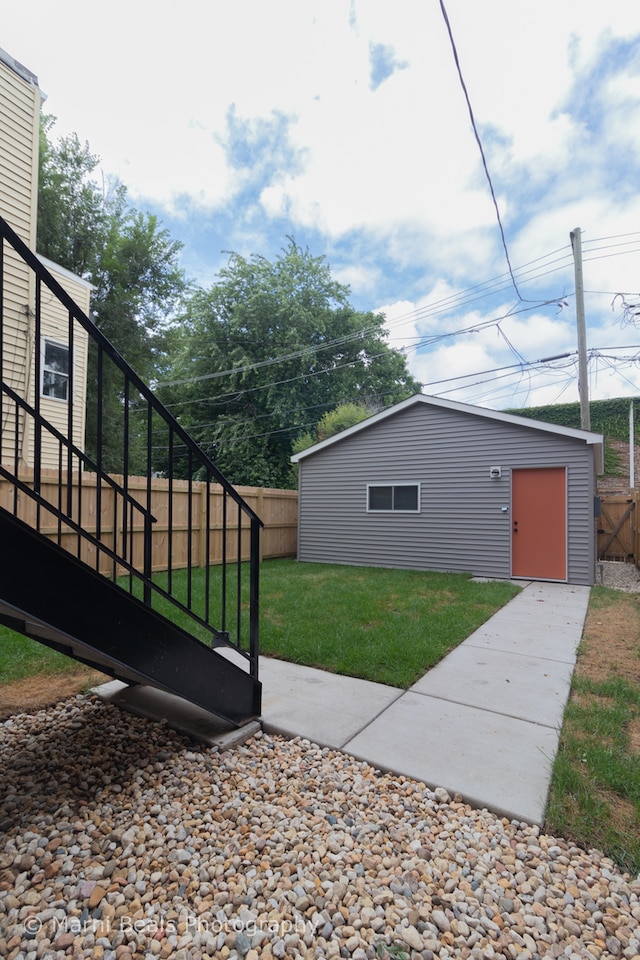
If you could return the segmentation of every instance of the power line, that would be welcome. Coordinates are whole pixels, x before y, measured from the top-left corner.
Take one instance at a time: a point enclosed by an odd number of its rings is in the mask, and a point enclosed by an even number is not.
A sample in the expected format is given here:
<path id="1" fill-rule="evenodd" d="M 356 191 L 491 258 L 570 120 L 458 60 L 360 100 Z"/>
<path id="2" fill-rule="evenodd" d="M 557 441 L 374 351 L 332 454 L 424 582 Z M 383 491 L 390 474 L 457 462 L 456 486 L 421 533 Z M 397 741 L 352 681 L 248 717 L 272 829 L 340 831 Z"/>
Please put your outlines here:
<path id="1" fill-rule="evenodd" d="M 290 353 L 244 365 L 192 377 L 158 383 L 157 387 L 179 386 L 245 372 L 288 361 L 350 343 L 378 330 L 378 325 L 370 325 L 352 333 L 318 344 L 299 348 Z M 440 315 L 506 289 L 504 283 L 507 273 L 460 292 L 421 307 L 386 322 L 386 330 L 408 323 L 414 323 Z M 515 271 L 521 281 L 530 282 L 544 278 L 571 264 L 571 252 L 549 261 L 549 258 L 566 248 L 559 248 L 518 267 Z M 535 303 L 536 308 L 563 303 L 566 295 L 545 300 L 533 301 L 519 297 L 522 302 Z M 197 342 L 225 342 L 213 337 L 202 336 L 194 338 Z M 537 273 L 533 266 L 547 260 L 545 267 L 560 264 Z M 422 338 L 412 349 L 431 342 L 429 336 Z M 635 249 L 607 255 L 615 256 L 637 251 Z M 597 249 L 605 250 L 626 244 L 614 244 Z M 585 259 L 602 259 L 605 257 L 587 257 Z M 511 311 L 507 316 L 520 311 Z M 227 341 L 239 344 L 242 341 Z"/>
<path id="2" fill-rule="evenodd" d="M 564 381 L 555 402 L 577 378 L 576 350 L 565 353 L 533 361 L 528 361 L 491 368 L 437 381 L 432 381 L 422 384 L 423 388 L 437 387 L 441 384 L 456 384 L 448 389 L 437 391 L 431 391 L 431 395 L 443 397 L 462 390 L 469 391 L 476 387 L 491 385 L 492 390 L 480 392 L 468 402 L 495 400 L 500 394 L 495 392 L 499 381 L 506 381 L 515 376 L 527 378 L 527 397 L 534 388 L 533 377 L 549 376 L 562 377 Z M 640 352 L 631 356 L 617 355 L 618 350 L 640 350 L 640 343 L 618 346 L 595 348 L 589 351 L 589 362 L 603 361 L 636 390 L 638 386 L 621 373 L 620 364 L 640 365 Z M 235 445 L 268 436 L 296 431 L 303 431 L 316 425 L 316 420 L 308 423 L 296 424 L 259 433 L 254 432 L 232 438 L 224 442 Z M 253 423 L 270 415 L 259 415 L 255 417 L 226 421 L 222 423 L 240 425 Z M 286 413 L 300 413 L 320 407 L 332 406 L 328 404 L 320 404 L 307 407 L 295 407 Z M 193 431 L 205 429 L 221 421 L 189 425 L 189 430 Z M 511 385 L 503 396 L 509 398 L 509 405 L 514 406 L 514 391 L 518 388 Z M 386 394 L 375 394 L 372 399 L 382 399 Z M 617 351 L 613 356 L 608 356 L 602 351 Z M 166 450 L 166 446 L 154 446 L 154 450 Z M 469 380 L 474 377 L 482 378 L 470 384 Z M 351 402 L 356 402 L 363 397 L 354 397 Z M 617 365 L 613 367 L 614 360 Z"/>
<path id="3" fill-rule="evenodd" d="M 410 351 L 414 351 L 424 346 L 428 346 L 443 340 L 481 331 L 495 326 L 515 356 L 521 356 L 499 325 L 500 321 L 524 312 L 529 312 L 541 306 L 537 302 L 532 306 L 523 307 L 518 310 L 512 310 L 502 316 L 470 325 L 468 327 L 442 333 L 430 334 L 419 338 L 418 342 L 407 347 L 404 351 L 405 355 Z M 246 393 L 317 375 L 351 366 L 358 362 L 374 360 L 385 355 L 384 352 L 365 358 L 357 358 L 344 364 L 335 364 L 322 370 L 306 372 L 287 380 L 278 380 L 252 388 L 240 389 L 223 394 L 219 394 L 215 397 L 206 396 L 165 403 L 166 408 L 179 407 L 204 402 L 217 402 L 230 397 L 238 398 Z M 306 351 L 300 351 L 300 353 L 282 358 L 274 358 L 268 361 L 262 361 L 255 364 L 177 381 L 172 381 L 170 385 L 179 385 L 198 382 L 216 377 L 244 372 L 280 362 L 284 362 L 294 356 L 304 356 Z M 331 345 L 327 344 L 317 348 L 316 352 Z M 168 382 L 157 386 L 169 386 Z M 557 303 L 555 299 L 546 303 Z"/>
<path id="4" fill-rule="evenodd" d="M 510 311 L 501 318 L 496 318 L 443 334 L 434 334 L 415 338 L 417 342 L 407 346 L 402 352 L 406 354 L 445 339 L 480 331 L 495 326 L 509 348 L 522 363 L 527 363 L 500 326 L 500 320 L 547 305 L 564 303 L 564 297 L 543 301 L 526 301 L 535 305 Z M 363 337 L 370 330 L 378 330 L 377 326 L 372 325 L 350 334 L 278 357 L 193 378 L 167 382 L 174 384 L 190 383 L 259 368 L 329 349 Z M 489 289 L 502 281 L 508 275 L 504 275 L 474 286 L 465 291 L 440 300 L 388 322 L 387 327 L 395 326 L 447 312 L 463 305 L 465 296 L 477 292 L 481 295 L 471 299 L 480 299 L 497 291 Z M 222 406 L 227 401 L 236 400 L 254 391 L 284 384 L 351 366 L 360 361 L 356 359 L 343 364 L 334 364 L 324 369 L 250 388 L 231 391 L 215 397 L 204 397 L 180 401 L 166 406 L 183 406 L 194 403 L 207 403 L 212 406 Z M 562 247 L 532 260 L 517 269 L 518 274 L 528 275 L 526 282 L 544 277 L 564 268 L 564 260 L 570 261 L 571 256 L 569 252 L 558 257 L 566 247 Z M 598 250 L 617 250 L 609 256 L 623 255 L 636 250 L 618 250 L 617 248 L 632 245 L 615 243 L 596 248 Z M 378 354 L 368 359 L 374 360 L 385 354 Z M 619 238 L 600 238 L 599 243 L 609 239 Z M 552 269 L 546 269 L 555 264 L 560 264 Z M 619 236 L 635 236 L 631 234 Z"/>
<path id="5" fill-rule="evenodd" d="M 516 282 L 512 268 L 499 208 L 481 139 L 478 130 L 465 81 L 462 72 L 456 45 L 445 6 L 444 0 L 440 0 L 440 6 L 447 29 L 457 71 L 459 79 L 466 101 L 472 127 L 480 153 L 485 174 L 489 187 L 495 211 L 511 282 L 519 300 L 523 300 Z"/>
<path id="6" fill-rule="evenodd" d="M 635 231 L 626 233 L 609 236 L 605 237 L 595 238 L 592 240 L 585 240 L 584 243 L 590 243 L 601 242 L 605 240 L 609 240 L 620 239 L 624 237 L 631 236 L 640 236 L 640 231 Z"/>
<path id="7" fill-rule="evenodd" d="M 504 377 L 513 376 L 515 372 L 521 373 L 525 370 L 533 372 L 541 371 L 547 368 L 549 357 L 545 359 L 501 366 L 445 379 L 422 384 L 423 388 L 462 381 L 466 381 L 473 377 L 484 376 L 488 374 L 500 374 Z M 270 414 L 241 419 L 232 419 L 224 421 L 201 422 L 189 425 L 189 430 L 205 429 L 217 423 L 234 424 L 251 423 L 270 416 Z M 460 389 L 466 389 L 474 384 L 461 383 L 458 387 L 432 395 L 438 396 L 453 392 Z M 315 407 L 296 407 L 286 412 L 304 412 Z M 302 425 L 296 424 L 278 431 L 303 429 Z M 386 394 L 375 394 L 373 399 L 382 399 Z M 358 402 L 362 397 L 352 397 L 350 402 Z M 492 382 L 500 377 L 493 376 L 489 380 L 479 382 Z M 248 434 L 242 439 L 249 439 L 257 434 Z M 324 404 L 319 406 L 332 406 L 332 404 Z M 550 358 L 555 360 L 560 358 Z"/>

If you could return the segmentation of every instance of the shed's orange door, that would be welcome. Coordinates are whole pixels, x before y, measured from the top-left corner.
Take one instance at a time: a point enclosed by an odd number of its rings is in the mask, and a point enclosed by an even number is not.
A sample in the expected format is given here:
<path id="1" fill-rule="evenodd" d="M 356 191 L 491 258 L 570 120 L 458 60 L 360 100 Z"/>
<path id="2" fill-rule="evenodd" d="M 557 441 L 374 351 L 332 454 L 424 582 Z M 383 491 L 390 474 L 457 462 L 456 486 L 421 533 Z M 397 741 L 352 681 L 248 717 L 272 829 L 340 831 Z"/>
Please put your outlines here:
<path id="1" fill-rule="evenodd" d="M 512 471 L 512 576 L 536 579 L 567 580 L 567 512 L 566 469 L 562 467 L 548 468 L 516 469 Z"/>

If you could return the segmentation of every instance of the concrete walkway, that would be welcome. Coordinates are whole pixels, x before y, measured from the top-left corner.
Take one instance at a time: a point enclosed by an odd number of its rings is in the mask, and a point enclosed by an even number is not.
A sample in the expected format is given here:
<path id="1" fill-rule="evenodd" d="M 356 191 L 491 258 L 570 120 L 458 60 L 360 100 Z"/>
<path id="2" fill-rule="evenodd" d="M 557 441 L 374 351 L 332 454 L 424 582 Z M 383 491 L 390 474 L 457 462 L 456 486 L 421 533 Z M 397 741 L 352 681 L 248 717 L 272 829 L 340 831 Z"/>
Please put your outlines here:
<path id="1" fill-rule="evenodd" d="M 259 668 L 263 689 L 263 726 L 266 731 L 305 738 L 321 745 L 340 749 L 377 767 L 417 779 L 432 787 L 442 786 L 478 807 L 485 807 L 512 818 L 539 824 L 543 823 L 553 762 L 589 599 L 590 588 L 565 584 L 533 582 L 407 691 L 263 657 Z M 144 688 L 125 689 L 116 683 L 102 688 L 106 698 L 151 716 L 168 716 L 166 695 Z M 191 716 L 191 732 L 217 743 L 213 718 L 173 698 L 175 710 Z"/>
<path id="2" fill-rule="evenodd" d="M 469 803 L 536 824 L 543 822 L 553 762 L 588 603 L 589 587 L 537 582 L 527 584 L 519 594 L 406 692 L 370 682 L 332 675 L 279 661 L 262 659 L 261 676 L 263 684 L 263 724 L 266 730 L 305 737 L 319 744 L 338 748 L 380 768 L 411 776 L 433 787 L 442 785 L 451 793 L 459 792 Z"/>

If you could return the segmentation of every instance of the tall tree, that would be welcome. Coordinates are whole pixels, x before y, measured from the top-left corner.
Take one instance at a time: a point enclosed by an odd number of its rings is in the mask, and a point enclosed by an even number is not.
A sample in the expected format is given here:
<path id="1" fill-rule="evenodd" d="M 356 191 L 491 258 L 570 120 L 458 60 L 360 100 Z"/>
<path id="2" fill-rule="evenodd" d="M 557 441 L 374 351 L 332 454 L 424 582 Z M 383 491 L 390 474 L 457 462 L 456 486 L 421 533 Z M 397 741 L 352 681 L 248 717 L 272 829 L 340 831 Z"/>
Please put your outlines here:
<path id="1" fill-rule="evenodd" d="M 166 325 L 188 285 L 178 262 L 181 244 L 173 239 L 152 214 L 138 212 L 128 204 L 125 186 L 107 180 L 100 184 L 93 178 L 100 159 L 74 134 L 60 139 L 54 144 L 50 138 L 54 118 L 44 117 L 41 128 L 38 221 L 38 249 L 47 257 L 90 280 L 94 287 L 92 298 L 93 318 L 97 326 L 145 381 L 152 380 L 163 362 Z M 105 365 L 102 376 L 104 413 L 103 434 L 103 466 L 118 473 L 122 468 L 122 436 L 117 426 L 123 418 L 117 415 L 122 401 L 120 380 L 114 370 Z M 94 350 L 89 356 L 87 433 L 86 442 L 88 453 L 95 453 L 97 429 L 96 416 L 97 378 L 96 355 Z M 139 470 L 144 467 L 144 458 L 134 456 L 130 469 Z M 142 447 L 136 443 L 133 430 L 134 450 Z"/>
<path id="2" fill-rule="evenodd" d="M 86 277 L 95 270 L 98 253 L 105 241 L 109 212 L 115 198 L 109 198 L 92 177 L 100 159 L 91 153 L 88 143 L 81 144 L 76 134 L 60 139 L 55 145 L 49 138 L 56 119 L 51 116 L 43 116 L 40 125 L 37 239 L 39 252 L 77 274 Z M 118 192 L 118 201 L 123 191 L 122 187 Z"/>
<path id="3" fill-rule="evenodd" d="M 321 441 L 325 440 L 368 418 L 378 411 L 374 408 L 369 408 L 359 403 L 347 402 L 335 407 L 324 414 L 319 421 L 315 430 L 300 435 L 293 444 L 292 453 L 298 453 Z"/>
<path id="4" fill-rule="evenodd" d="M 317 425 L 324 413 L 345 402 L 357 402 L 375 411 L 417 392 L 421 387 L 409 374 L 404 357 L 385 343 L 384 318 L 378 314 L 358 312 L 349 305 L 349 289 L 334 280 L 324 257 L 314 257 L 291 239 L 273 262 L 257 255 L 248 259 L 233 253 L 212 288 L 191 297 L 181 321 L 182 341 L 171 381 L 161 392 L 194 436 L 206 447 L 216 448 L 219 465 L 232 482 L 268 486 L 285 486 L 291 479 L 290 457 L 294 440 Z"/>

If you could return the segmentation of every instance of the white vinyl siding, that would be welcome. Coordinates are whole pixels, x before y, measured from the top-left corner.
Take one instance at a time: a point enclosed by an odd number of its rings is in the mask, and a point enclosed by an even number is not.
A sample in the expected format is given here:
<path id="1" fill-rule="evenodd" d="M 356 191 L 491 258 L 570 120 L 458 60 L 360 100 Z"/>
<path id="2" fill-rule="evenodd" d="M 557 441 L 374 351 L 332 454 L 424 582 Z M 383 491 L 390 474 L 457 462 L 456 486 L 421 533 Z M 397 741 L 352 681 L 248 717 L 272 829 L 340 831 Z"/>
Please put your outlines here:
<path id="1" fill-rule="evenodd" d="M 35 248 L 38 175 L 38 160 L 40 101 L 40 92 L 34 78 L 24 79 L 30 76 L 26 70 L 22 76 L 8 64 L 13 61 L 4 53 L 0 58 L 0 150 L 2 161 L 2 176 L 0 180 L 0 213 L 31 249 Z"/>
<path id="2" fill-rule="evenodd" d="M 40 107 L 40 92 L 33 78 L 26 78 L 10 65 L 14 62 L 4 51 L 0 52 L 0 213 L 26 244 L 34 250 L 36 234 L 37 174 Z M 32 367 L 34 346 L 27 305 L 34 303 L 33 282 L 25 265 L 6 244 L 5 254 L 3 319 L 4 327 L 4 350 L 2 378 L 19 396 L 29 400 L 33 400 L 33 385 L 29 383 Z M 15 418 L 13 405 L 8 405 L 3 425 L 1 461 L 11 460 L 14 455 Z M 20 452 L 25 442 L 21 437 Z"/>
<path id="3" fill-rule="evenodd" d="M 36 77 L 4 51 L 0 51 L 0 213 L 33 252 L 36 248 L 39 131 L 41 96 Z M 32 274 L 7 243 L 5 249 L 3 320 L 4 330 L 2 380 L 21 398 L 33 405 L 43 382 L 35 383 L 36 351 L 41 350 L 42 344 L 36 344 L 35 315 L 35 282 Z M 73 442 L 82 449 L 84 442 L 87 354 L 87 334 L 74 323 L 73 343 Z M 1 457 L 3 462 L 12 462 L 16 454 L 24 464 L 33 464 L 33 427 L 30 418 L 21 415 L 16 426 L 14 404 L 8 404 L 4 414 Z M 69 344 L 69 313 L 43 289 L 41 316 L 41 338 Z M 89 309 L 90 284 L 49 262 L 44 262 L 85 314 Z M 69 424 L 68 405 L 50 396 L 40 396 L 42 415 L 65 435 Z M 43 434 L 43 466 L 57 467 L 59 462 L 58 448 L 46 430 Z"/>

